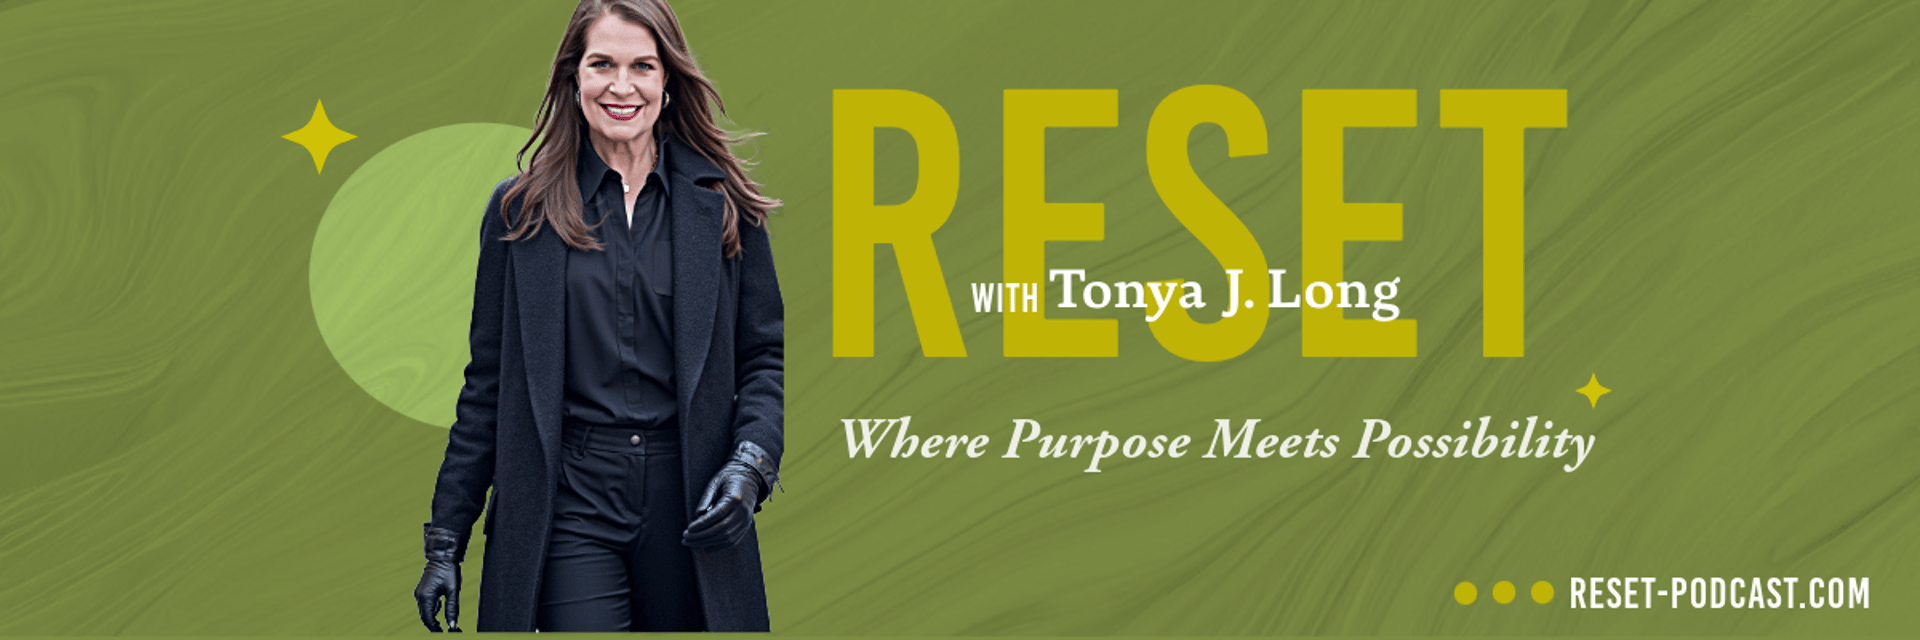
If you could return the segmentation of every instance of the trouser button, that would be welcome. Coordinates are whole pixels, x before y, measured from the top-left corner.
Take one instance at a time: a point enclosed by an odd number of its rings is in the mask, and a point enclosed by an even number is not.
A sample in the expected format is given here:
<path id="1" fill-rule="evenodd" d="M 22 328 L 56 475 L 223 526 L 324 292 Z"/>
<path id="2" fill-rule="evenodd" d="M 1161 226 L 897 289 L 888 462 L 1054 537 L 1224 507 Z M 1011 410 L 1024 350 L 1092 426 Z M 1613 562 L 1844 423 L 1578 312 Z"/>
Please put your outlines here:
<path id="1" fill-rule="evenodd" d="M 641 437 L 638 435 L 634 435 L 630 437 L 630 443 L 634 445 L 638 445 L 641 441 Z"/>

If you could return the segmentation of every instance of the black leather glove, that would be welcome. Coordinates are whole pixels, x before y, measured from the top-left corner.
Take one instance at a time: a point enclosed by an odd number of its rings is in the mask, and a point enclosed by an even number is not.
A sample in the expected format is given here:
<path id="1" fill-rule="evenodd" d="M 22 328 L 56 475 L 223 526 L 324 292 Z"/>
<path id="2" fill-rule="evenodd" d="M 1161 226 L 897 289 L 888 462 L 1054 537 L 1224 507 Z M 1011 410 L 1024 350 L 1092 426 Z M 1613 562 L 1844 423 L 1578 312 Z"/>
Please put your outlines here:
<path id="1" fill-rule="evenodd" d="M 738 543 L 753 526 L 753 513 L 759 512 L 761 499 L 778 482 L 776 466 L 765 450 L 750 442 L 740 442 L 733 456 L 711 479 L 696 507 L 696 516 L 683 535 L 683 543 L 696 549 L 710 551 L 728 548 Z"/>
<path id="2" fill-rule="evenodd" d="M 452 531 L 434 527 L 429 523 L 424 525 L 425 555 L 427 561 L 420 581 L 414 593 L 422 621 L 431 632 L 442 632 L 437 619 L 444 598 L 448 631 L 461 632 L 457 622 L 459 604 L 460 576 L 460 564 L 464 551 L 464 541 Z"/>

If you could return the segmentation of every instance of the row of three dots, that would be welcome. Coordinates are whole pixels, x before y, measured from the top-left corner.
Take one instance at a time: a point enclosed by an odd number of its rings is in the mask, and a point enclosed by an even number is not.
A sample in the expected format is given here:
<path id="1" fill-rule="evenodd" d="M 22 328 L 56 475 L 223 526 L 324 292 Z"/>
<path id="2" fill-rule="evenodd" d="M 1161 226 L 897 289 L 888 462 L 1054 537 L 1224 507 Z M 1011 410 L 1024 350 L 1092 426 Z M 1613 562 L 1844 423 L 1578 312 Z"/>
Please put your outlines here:
<path id="1" fill-rule="evenodd" d="M 1477 600 L 1478 590 L 1472 582 L 1460 582 L 1454 590 L 1454 598 L 1462 605 L 1472 604 Z M 1551 602 L 1554 596 L 1554 590 L 1550 582 L 1540 580 L 1531 587 L 1531 597 L 1536 603 L 1545 604 Z M 1495 601 L 1501 604 L 1507 604 L 1515 598 L 1515 586 L 1507 581 L 1499 581 L 1492 588 L 1492 595 Z"/>

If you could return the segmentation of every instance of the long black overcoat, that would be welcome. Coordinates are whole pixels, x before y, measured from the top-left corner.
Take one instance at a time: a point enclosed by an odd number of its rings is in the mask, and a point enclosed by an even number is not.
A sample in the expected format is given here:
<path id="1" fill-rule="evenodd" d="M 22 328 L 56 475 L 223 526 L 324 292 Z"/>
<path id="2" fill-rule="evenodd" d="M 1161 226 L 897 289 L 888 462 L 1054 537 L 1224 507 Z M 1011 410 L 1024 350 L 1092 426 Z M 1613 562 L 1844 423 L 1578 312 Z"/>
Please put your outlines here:
<path id="1" fill-rule="evenodd" d="M 497 212 L 513 177 L 496 185 L 482 223 L 470 338 L 471 356 L 432 501 L 432 523 L 466 537 L 486 506 L 484 570 L 480 579 L 479 631 L 533 631 L 561 450 L 566 244 L 549 228 L 512 243 L 500 241 L 509 229 Z M 725 177 L 717 166 L 677 139 L 669 139 L 673 297 L 672 331 L 688 517 L 696 500 L 739 441 L 752 441 L 778 461 L 783 452 L 783 309 L 766 229 L 740 223 L 742 253 L 733 258 L 722 258 L 723 196 L 705 185 Z M 693 554 L 709 631 L 768 631 L 769 619 L 756 530 L 733 548 Z M 508 211 L 517 221 L 518 205 Z"/>

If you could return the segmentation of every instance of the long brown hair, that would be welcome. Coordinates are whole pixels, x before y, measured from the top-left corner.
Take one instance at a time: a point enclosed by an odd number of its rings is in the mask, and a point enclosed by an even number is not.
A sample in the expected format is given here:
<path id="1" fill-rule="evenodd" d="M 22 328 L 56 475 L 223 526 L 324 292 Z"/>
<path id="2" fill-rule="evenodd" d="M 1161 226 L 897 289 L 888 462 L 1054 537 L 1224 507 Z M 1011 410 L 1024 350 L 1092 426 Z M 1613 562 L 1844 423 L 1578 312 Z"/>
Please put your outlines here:
<path id="1" fill-rule="evenodd" d="M 719 93 L 694 60 L 673 11 L 664 0 L 583 0 L 572 14 L 555 57 L 546 93 L 537 114 L 533 134 L 515 157 L 519 180 L 502 197 L 500 215 L 512 230 L 502 239 L 510 241 L 534 235 L 548 223 L 569 246 L 586 251 L 603 248 L 589 233 L 581 212 L 583 204 L 574 175 L 586 120 L 574 98 L 579 90 L 578 67 L 584 54 L 586 31 L 595 21 L 610 14 L 650 29 L 667 74 L 666 93 L 676 98 L 667 103 L 654 126 L 654 136 L 676 136 L 725 172 L 726 178 L 708 186 L 725 195 L 722 241 L 726 258 L 740 253 L 740 222 L 763 227 L 769 211 L 781 203 L 760 193 L 759 185 L 746 174 L 747 163 L 732 154 L 730 147 L 760 134 L 731 135 L 719 128 L 715 116 L 727 113 Z M 522 197 L 520 220 L 508 218 L 508 203 Z M 520 163 L 530 148 L 534 150 L 531 162 L 523 169 Z"/>

